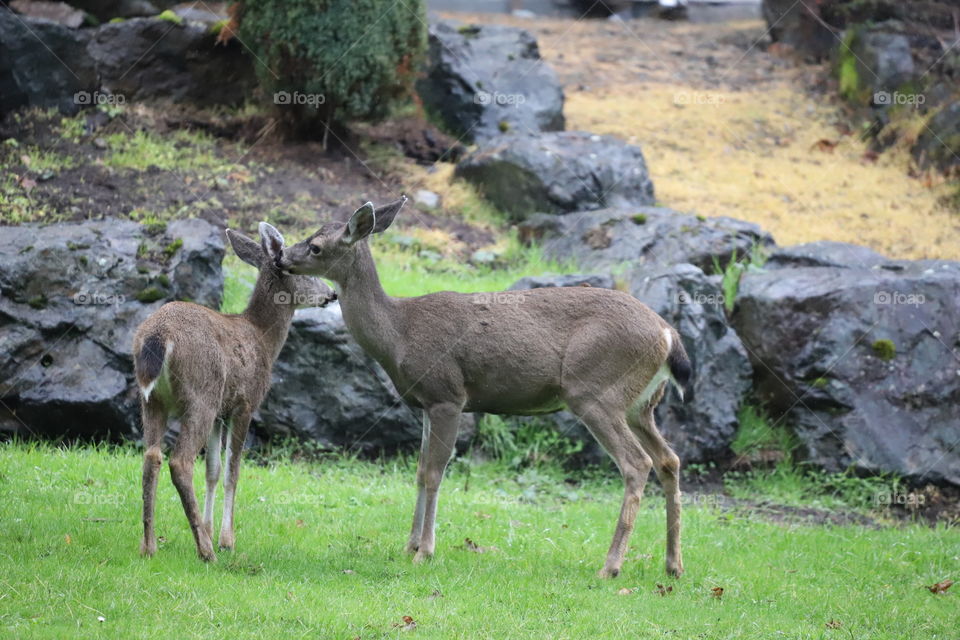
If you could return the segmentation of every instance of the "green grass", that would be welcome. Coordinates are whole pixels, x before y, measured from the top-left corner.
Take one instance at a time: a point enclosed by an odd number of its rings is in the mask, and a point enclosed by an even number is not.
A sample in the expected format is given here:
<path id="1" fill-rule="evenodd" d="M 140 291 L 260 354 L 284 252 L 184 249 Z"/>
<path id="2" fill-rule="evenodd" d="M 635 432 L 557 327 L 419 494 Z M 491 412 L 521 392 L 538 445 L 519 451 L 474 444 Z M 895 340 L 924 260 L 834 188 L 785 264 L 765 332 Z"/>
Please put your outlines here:
<path id="1" fill-rule="evenodd" d="M 180 130 L 161 135 L 140 130 L 132 134 L 125 132 L 117 133 L 105 136 L 109 151 L 104 159 L 104 164 L 114 168 L 144 171 L 153 166 L 165 171 L 184 172 L 215 169 L 225 172 L 234 169 L 233 165 L 216 154 L 216 144 L 213 139 L 203 133 Z"/>
<path id="2" fill-rule="evenodd" d="M 697 497 L 685 511 L 685 576 L 675 581 L 663 575 L 664 533 L 663 499 L 654 496 L 644 499 L 622 576 L 610 582 L 597 578 L 620 503 L 619 479 L 597 477 L 580 484 L 574 500 L 562 494 L 563 476 L 545 470 L 509 476 L 497 465 L 452 465 L 439 506 L 437 558 L 416 567 L 402 551 L 412 507 L 413 464 L 402 459 L 380 464 L 338 460 L 315 463 L 246 464 L 242 469 L 237 508 L 238 551 L 220 553 L 216 564 L 199 562 L 176 492 L 164 472 L 158 491 L 157 533 L 165 539 L 154 559 L 139 558 L 140 453 L 131 449 L 86 448 L 59 450 L 47 445 L 0 443 L 0 635 L 13 638 L 200 638 L 246 637 L 365 638 L 403 637 L 402 616 L 411 616 L 418 625 L 410 637 L 431 638 L 897 638 L 955 638 L 958 622 L 957 594 L 934 595 L 922 587 L 956 574 L 960 539 L 952 529 L 915 526 L 876 529 L 770 523 L 749 514 L 723 513 Z M 464 538 L 498 549 L 482 554 L 465 550 Z M 665 597 L 657 594 L 657 583 L 673 589 Z M 720 600 L 710 594 L 717 585 L 725 589 Z"/>

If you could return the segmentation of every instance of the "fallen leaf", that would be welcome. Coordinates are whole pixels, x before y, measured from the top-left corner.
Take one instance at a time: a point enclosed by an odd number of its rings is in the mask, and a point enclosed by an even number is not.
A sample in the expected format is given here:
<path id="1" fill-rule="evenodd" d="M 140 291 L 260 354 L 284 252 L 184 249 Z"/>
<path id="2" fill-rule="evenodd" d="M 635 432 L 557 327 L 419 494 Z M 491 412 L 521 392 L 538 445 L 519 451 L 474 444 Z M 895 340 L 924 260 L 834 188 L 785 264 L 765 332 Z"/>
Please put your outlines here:
<path id="1" fill-rule="evenodd" d="M 466 550 L 477 553 L 485 553 L 500 550 L 495 546 L 490 546 L 486 547 L 478 545 L 474 541 L 469 538 L 465 538 L 464 546 Z"/>
<path id="2" fill-rule="evenodd" d="M 842 622 L 838 620 L 832 619 L 825 623 L 825 627 L 832 629 L 837 629 L 842 627 Z"/>
<path id="3" fill-rule="evenodd" d="M 837 146 L 839 141 L 833 141 L 826 139 L 820 139 L 811 146 L 811 149 L 816 149 L 822 152 L 832 153 Z"/>
<path id="4" fill-rule="evenodd" d="M 20 186 L 28 193 L 37 185 L 36 181 L 23 175 L 19 181 Z"/>
<path id="5" fill-rule="evenodd" d="M 864 152 L 861 158 L 864 162 L 876 163 L 879 158 L 879 153 L 875 151 L 871 150 L 866 150 L 868 151 Z"/>
<path id="6" fill-rule="evenodd" d="M 355 571 L 351 569 L 344 569 L 342 572 L 342 573 L 350 575 L 355 574 Z"/>
<path id="7" fill-rule="evenodd" d="M 65 543 L 69 545 L 70 544 L 72 543 L 72 539 L 70 535 L 69 534 L 65 534 L 64 539 L 65 539 Z"/>
<path id="8" fill-rule="evenodd" d="M 433 600 L 444 597 L 442 593 L 441 593 L 439 589 L 435 589 L 432 593 L 428 598 L 429 600 Z"/>
<path id="9" fill-rule="evenodd" d="M 477 512 L 476 511 L 475 516 L 482 519 L 490 519 L 492 516 L 488 514 L 481 512 Z"/>
<path id="10" fill-rule="evenodd" d="M 98 622 L 102 623 L 105 622 L 106 618 L 102 615 L 97 617 Z"/>
<path id="11" fill-rule="evenodd" d="M 158 543 L 166 543 L 167 541 L 167 539 L 163 536 L 159 536 L 158 539 Z"/>
<path id="12" fill-rule="evenodd" d="M 298 528 L 302 528 L 306 525 L 305 524 L 304 520 L 300 519 L 297 519 L 295 524 Z"/>
<path id="13" fill-rule="evenodd" d="M 658 583 L 656 586 L 656 592 L 661 596 L 665 596 L 673 591 L 672 585 L 664 587 L 664 585 Z"/>
<path id="14" fill-rule="evenodd" d="M 617 591 L 617 595 L 623 596 L 625 595 L 629 595 L 634 592 L 633 591 L 632 589 L 623 587 L 625 588 L 622 588 Z"/>
<path id="15" fill-rule="evenodd" d="M 30 164 L 31 164 L 31 160 L 29 155 L 24 154 L 20 156 L 20 158 L 21 162 L 24 166 L 29 168 Z"/>
<path id="16" fill-rule="evenodd" d="M 724 592 L 724 588 L 719 586 L 717 587 L 712 587 L 711 592 L 712 596 L 719 599 L 723 596 Z"/>
<path id="17" fill-rule="evenodd" d="M 944 593 L 954 584 L 954 580 L 947 579 L 932 585 L 927 586 L 931 593 L 938 594 Z"/>
<path id="18" fill-rule="evenodd" d="M 393 626 L 394 628 L 398 628 L 402 631 L 411 631 L 417 628 L 417 624 L 414 619 L 410 616 L 402 616 L 403 623 L 394 623 Z"/>

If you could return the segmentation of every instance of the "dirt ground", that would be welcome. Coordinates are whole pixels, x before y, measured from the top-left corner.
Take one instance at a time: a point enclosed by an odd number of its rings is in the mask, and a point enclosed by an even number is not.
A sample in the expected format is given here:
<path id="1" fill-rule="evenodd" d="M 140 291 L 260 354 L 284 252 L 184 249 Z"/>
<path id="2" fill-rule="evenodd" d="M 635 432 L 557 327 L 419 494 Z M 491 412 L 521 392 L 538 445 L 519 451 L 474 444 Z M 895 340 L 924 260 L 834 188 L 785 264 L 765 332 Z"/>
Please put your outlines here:
<path id="1" fill-rule="evenodd" d="M 960 258 L 960 215 L 942 202 L 949 190 L 939 177 L 912 173 L 907 150 L 898 147 L 875 157 L 856 133 L 863 124 L 844 109 L 826 82 L 827 68 L 797 63 L 769 52 L 763 21 L 699 24 L 642 19 L 620 23 L 590 20 L 520 19 L 501 15 L 443 14 L 465 22 L 510 24 L 531 30 L 538 40 L 542 56 L 556 71 L 565 88 L 567 128 L 614 135 L 643 148 L 660 204 L 709 216 L 729 216 L 759 223 L 782 245 L 828 239 L 862 244 L 895 258 Z"/>

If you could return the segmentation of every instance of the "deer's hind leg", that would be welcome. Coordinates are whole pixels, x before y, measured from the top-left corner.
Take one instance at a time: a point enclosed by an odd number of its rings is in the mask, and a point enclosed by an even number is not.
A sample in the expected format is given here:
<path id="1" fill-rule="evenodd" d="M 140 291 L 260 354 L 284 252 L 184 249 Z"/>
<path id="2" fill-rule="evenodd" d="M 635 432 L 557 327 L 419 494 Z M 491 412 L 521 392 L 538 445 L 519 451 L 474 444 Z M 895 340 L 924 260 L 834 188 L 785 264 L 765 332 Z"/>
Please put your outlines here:
<path id="1" fill-rule="evenodd" d="M 211 539 L 201 518 L 193 483 L 195 463 L 198 454 L 214 425 L 216 411 L 195 402 L 182 416 L 181 432 L 170 458 L 169 464 L 173 482 L 180 496 L 182 504 L 196 543 L 198 555 L 205 561 L 212 561 L 216 559 L 213 549 Z"/>
<path id="2" fill-rule="evenodd" d="M 235 546 L 234 514 L 235 500 L 243 449 L 250 423 L 252 411 L 247 405 L 237 409 L 233 414 L 229 427 L 225 429 L 227 446 L 226 457 L 226 467 L 224 477 L 224 506 L 218 545 L 222 549 L 232 550 Z"/>
<path id="3" fill-rule="evenodd" d="M 220 478 L 222 463 L 221 449 L 222 443 L 222 426 L 219 420 L 215 420 L 214 425 L 207 439 L 205 450 L 206 482 L 205 501 L 203 520 L 203 524 L 208 536 L 212 539 L 213 523 L 213 516 L 217 486 Z"/>
<path id="4" fill-rule="evenodd" d="M 144 433 L 145 454 L 142 475 L 143 511 L 142 518 L 144 531 L 140 549 L 141 555 L 151 556 L 157 552 L 157 542 L 154 526 L 155 503 L 159 469 L 162 463 L 162 440 L 166 430 L 168 414 L 160 401 L 155 398 L 151 401 L 142 401 L 142 417 Z"/>
<path id="5" fill-rule="evenodd" d="M 652 462 L 636 437 L 627 425 L 625 409 L 615 402 L 603 402 L 603 394 L 586 394 L 567 399 L 568 407 L 586 426 L 591 433 L 613 459 L 620 471 L 624 481 L 625 489 L 619 517 L 605 563 L 598 575 L 604 578 L 616 577 L 620 572 L 630 536 L 633 530 L 637 514 Z"/>
<path id="6" fill-rule="evenodd" d="M 666 500 L 667 536 L 666 549 L 666 570 L 668 574 L 678 577 L 683 573 L 683 567 L 681 549 L 681 494 L 679 485 L 680 467 L 680 459 L 662 436 L 656 426 L 654 418 L 654 409 L 662 396 L 664 390 L 665 382 L 654 395 L 649 403 L 632 408 L 628 415 L 628 423 L 653 461 L 653 467 L 664 489 Z"/>

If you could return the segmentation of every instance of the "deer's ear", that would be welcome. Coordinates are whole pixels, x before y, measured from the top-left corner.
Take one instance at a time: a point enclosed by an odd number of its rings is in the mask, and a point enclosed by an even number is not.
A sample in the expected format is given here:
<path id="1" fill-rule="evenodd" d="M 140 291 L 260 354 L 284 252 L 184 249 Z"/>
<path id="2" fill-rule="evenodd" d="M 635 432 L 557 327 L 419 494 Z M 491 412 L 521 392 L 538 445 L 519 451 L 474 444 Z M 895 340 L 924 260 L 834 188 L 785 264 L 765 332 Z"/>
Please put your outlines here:
<path id="1" fill-rule="evenodd" d="M 407 200 L 406 196 L 402 195 L 400 199 L 376 209 L 375 216 L 375 223 L 373 232 L 377 233 L 385 231 L 392 223 L 396 216 Z"/>
<path id="2" fill-rule="evenodd" d="M 374 231 L 376 224 L 376 216 L 373 204 L 368 202 L 354 212 L 347 225 L 343 238 L 347 243 L 352 244 L 364 238 Z"/>
<path id="3" fill-rule="evenodd" d="M 264 256 L 262 248 L 258 243 L 242 234 L 227 228 L 226 234 L 229 241 L 235 252 L 241 260 L 259 269 L 262 264 Z"/>
<path id="4" fill-rule="evenodd" d="M 283 237 L 278 230 L 267 222 L 259 222 L 259 230 L 263 252 L 272 262 L 277 263 L 282 256 L 283 249 L 285 245 Z"/>

